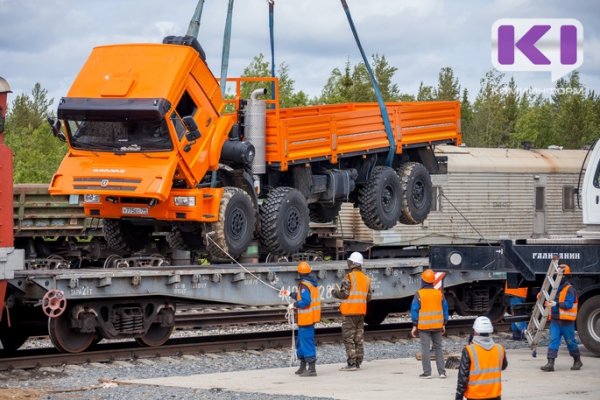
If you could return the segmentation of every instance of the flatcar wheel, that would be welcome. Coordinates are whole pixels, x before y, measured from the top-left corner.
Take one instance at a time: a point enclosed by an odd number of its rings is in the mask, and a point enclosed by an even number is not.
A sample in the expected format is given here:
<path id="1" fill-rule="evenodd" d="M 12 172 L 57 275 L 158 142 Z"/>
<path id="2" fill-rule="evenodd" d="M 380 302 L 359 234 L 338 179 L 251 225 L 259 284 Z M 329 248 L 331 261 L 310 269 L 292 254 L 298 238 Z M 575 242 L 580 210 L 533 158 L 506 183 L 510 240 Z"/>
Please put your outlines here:
<path id="1" fill-rule="evenodd" d="M 50 340 L 57 349 L 62 352 L 73 353 L 77 353 L 85 351 L 93 344 L 96 339 L 96 332 L 80 332 L 70 327 L 69 318 L 70 320 L 70 312 L 65 312 L 58 317 L 49 319 L 48 324 L 48 329 Z"/>
<path id="2" fill-rule="evenodd" d="M 148 331 L 145 335 L 134 339 L 139 344 L 148 347 L 157 347 L 162 345 L 168 341 L 174 329 L 174 326 L 170 326 L 164 327 L 157 323 L 151 325 Z"/>

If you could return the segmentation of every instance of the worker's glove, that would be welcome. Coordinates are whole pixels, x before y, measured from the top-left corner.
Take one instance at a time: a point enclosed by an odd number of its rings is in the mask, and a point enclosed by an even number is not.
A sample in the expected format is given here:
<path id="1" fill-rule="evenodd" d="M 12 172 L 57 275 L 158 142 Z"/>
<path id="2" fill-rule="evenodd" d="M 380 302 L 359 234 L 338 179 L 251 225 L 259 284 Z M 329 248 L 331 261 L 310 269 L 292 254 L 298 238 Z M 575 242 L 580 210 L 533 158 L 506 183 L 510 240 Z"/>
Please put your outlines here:
<path id="1" fill-rule="evenodd" d="M 290 292 L 289 297 L 291 297 L 293 299 L 297 299 L 297 292 L 298 291 L 294 290 Z"/>
<path id="2" fill-rule="evenodd" d="M 291 311 L 295 309 L 295 303 L 290 303 L 287 308 Z"/>

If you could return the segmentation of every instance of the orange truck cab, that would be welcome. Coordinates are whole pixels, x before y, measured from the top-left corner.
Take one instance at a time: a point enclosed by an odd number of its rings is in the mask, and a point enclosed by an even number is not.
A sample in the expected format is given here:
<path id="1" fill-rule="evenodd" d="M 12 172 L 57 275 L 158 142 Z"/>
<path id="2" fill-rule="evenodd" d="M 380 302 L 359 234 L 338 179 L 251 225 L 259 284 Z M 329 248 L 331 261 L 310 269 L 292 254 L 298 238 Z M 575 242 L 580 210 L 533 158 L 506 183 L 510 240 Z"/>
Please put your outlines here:
<path id="1" fill-rule="evenodd" d="M 309 221 L 328 222 L 336 218 L 343 201 L 353 202 L 360 209 L 363 220 L 372 229 L 389 229 L 398 223 L 419 224 L 426 218 L 431 204 L 432 189 L 429 174 L 440 172 L 431 146 L 440 143 L 461 144 L 459 102 L 387 103 L 396 149 L 391 165 L 385 158 L 391 144 L 376 103 L 342 104 L 279 109 L 276 78 L 245 78 L 229 79 L 237 86 L 234 99 L 224 100 L 218 83 L 206 64 L 204 52 L 194 37 L 166 37 L 162 44 L 135 44 L 103 46 L 94 49 L 67 94 L 58 104 L 58 118 L 63 121 L 64 133 L 59 122 L 51 122 L 55 134 L 65 136 L 70 148 L 50 184 L 50 194 L 83 194 L 85 215 L 102 219 L 106 241 L 115 249 L 132 252 L 142 249 L 154 232 L 163 232 L 172 249 L 206 250 L 211 258 L 240 257 L 254 238 L 259 238 L 266 253 L 289 254 L 300 251 L 309 232 Z M 256 90 L 249 99 L 239 98 L 244 81 L 265 81 L 265 87 L 275 87 L 275 100 L 263 100 L 266 90 Z"/>

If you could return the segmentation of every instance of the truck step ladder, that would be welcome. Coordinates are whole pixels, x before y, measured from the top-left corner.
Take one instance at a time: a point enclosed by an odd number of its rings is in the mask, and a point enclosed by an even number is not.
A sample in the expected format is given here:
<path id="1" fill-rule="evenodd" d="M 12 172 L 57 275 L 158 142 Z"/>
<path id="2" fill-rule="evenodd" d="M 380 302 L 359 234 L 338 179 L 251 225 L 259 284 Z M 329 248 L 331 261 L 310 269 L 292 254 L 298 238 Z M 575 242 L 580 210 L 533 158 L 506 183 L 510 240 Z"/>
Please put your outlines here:
<path id="1" fill-rule="evenodd" d="M 546 276 L 543 283 L 537 300 L 534 306 L 528 326 L 524 333 L 532 353 L 533 358 L 537 356 L 536 348 L 540 339 L 549 315 L 551 311 L 551 307 L 543 307 L 546 301 L 552 302 L 555 298 L 563 275 L 563 269 L 559 268 L 558 257 L 554 256 L 550 263 Z"/>

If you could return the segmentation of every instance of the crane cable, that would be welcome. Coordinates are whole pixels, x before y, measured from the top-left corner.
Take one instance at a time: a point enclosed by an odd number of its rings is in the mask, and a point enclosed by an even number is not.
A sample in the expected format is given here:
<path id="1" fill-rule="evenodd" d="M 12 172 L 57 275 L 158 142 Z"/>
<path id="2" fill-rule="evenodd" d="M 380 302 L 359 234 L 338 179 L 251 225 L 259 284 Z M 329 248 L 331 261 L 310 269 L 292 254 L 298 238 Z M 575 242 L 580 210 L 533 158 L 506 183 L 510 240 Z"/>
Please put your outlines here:
<path id="1" fill-rule="evenodd" d="M 393 161 L 396 150 L 396 142 L 392 131 L 386 106 L 381 93 L 380 89 L 362 46 L 356 29 L 346 0 L 341 0 L 342 5 L 346 14 L 350 27 L 370 78 L 381 113 L 386 133 L 390 147 L 387 156 L 386 163 L 388 166 L 392 166 Z"/>

